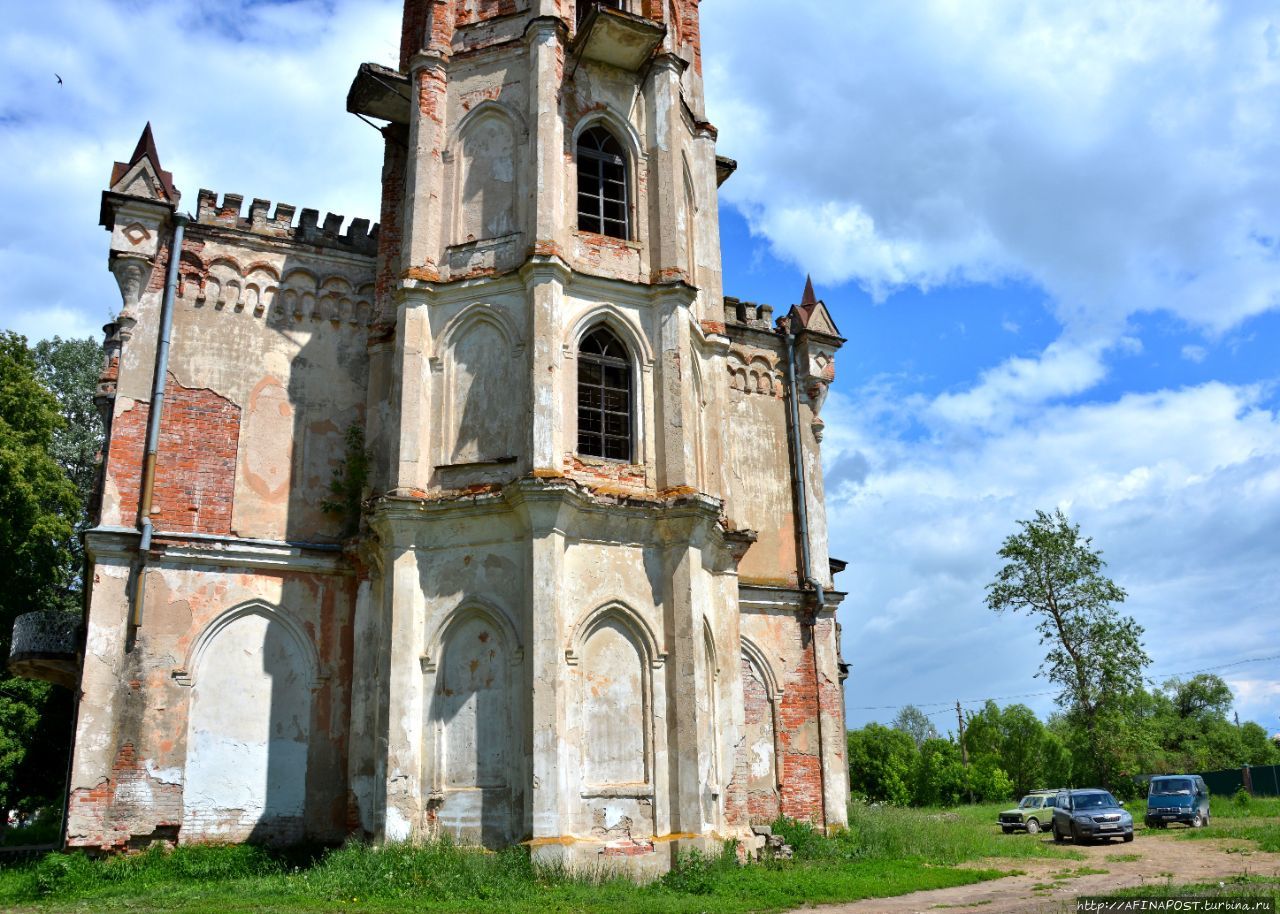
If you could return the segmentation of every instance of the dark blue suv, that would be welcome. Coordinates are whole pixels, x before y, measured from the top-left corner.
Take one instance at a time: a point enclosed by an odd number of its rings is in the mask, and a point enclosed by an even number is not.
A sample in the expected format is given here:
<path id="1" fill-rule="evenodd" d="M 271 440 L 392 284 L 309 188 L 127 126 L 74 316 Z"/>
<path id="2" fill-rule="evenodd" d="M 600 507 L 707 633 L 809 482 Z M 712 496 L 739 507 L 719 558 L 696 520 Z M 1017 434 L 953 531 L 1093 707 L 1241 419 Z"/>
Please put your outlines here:
<path id="1" fill-rule="evenodd" d="M 1076 844 L 1121 837 L 1126 843 L 1134 840 L 1134 823 L 1131 814 L 1122 807 L 1108 791 L 1097 789 L 1060 791 L 1056 800 L 1052 823 L 1053 838 L 1057 842 L 1062 842 L 1069 836 Z"/>

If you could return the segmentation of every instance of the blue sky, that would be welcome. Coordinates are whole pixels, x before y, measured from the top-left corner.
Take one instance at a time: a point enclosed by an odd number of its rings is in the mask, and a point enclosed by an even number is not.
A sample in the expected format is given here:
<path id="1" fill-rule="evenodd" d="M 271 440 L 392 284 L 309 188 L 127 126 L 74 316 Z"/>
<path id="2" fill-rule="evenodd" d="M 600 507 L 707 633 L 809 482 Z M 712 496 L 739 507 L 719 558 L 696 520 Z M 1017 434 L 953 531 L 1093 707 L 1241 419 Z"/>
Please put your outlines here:
<path id="1" fill-rule="evenodd" d="M 1001 540 L 1037 509 L 1065 508 L 1102 549 L 1146 633 L 1154 678 L 1222 665 L 1242 715 L 1280 732 L 1280 661 L 1236 663 L 1280 654 L 1280 367 L 1280 15 L 1268 3 L 1195 0 L 1017 0 L 830 3 L 794 0 L 780 17 L 774 0 L 707 0 L 702 4 L 708 112 L 721 131 L 720 150 L 741 163 L 720 199 L 727 293 L 783 307 L 797 299 L 809 271 L 848 339 L 824 413 L 832 553 L 851 562 L 841 579 L 850 725 L 891 718 L 897 706 L 1043 693 L 1030 621 L 993 615 L 982 606 Z M 0 72 L 0 262 L 0 325 L 35 336 L 93 334 L 119 305 L 97 220 L 98 196 L 113 161 L 128 155 L 144 122 L 152 120 L 163 159 L 191 205 L 200 186 L 358 216 L 376 214 L 380 138 L 344 111 L 345 88 L 360 61 L 394 62 L 399 35 L 395 0 L 136 2 L 65 1 L 7 9 Z M 1052 698 L 1033 694 L 1026 703 L 1047 714 Z"/>

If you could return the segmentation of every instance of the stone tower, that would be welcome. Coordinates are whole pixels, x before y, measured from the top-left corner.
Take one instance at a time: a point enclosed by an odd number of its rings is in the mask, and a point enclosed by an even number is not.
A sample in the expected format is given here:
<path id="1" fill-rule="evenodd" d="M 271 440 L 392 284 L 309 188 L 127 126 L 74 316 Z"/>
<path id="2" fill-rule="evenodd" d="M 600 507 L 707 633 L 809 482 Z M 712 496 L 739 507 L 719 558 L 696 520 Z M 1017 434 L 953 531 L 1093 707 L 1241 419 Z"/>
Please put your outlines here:
<path id="1" fill-rule="evenodd" d="M 362 65 L 348 95 L 349 110 L 385 126 L 381 226 L 329 216 L 255 200 L 244 218 L 241 197 L 201 191 L 196 216 L 184 217 L 148 132 L 131 162 L 118 164 L 102 210 L 126 307 L 110 331 L 102 401 L 110 422 L 102 515 L 87 540 L 95 565 L 71 801 L 70 843 L 109 848 L 149 840 L 421 839 L 441 835 L 491 846 L 528 841 L 538 856 L 576 865 L 617 857 L 639 868 L 663 868 L 679 845 L 715 846 L 781 814 L 833 826 L 846 817 L 842 676 L 819 453 L 821 407 L 843 339 L 812 289 L 775 325 L 771 308 L 723 296 L 716 188 L 737 166 L 716 154 L 716 132 L 704 113 L 697 0 L 406 0 L 399 68 Z"/>

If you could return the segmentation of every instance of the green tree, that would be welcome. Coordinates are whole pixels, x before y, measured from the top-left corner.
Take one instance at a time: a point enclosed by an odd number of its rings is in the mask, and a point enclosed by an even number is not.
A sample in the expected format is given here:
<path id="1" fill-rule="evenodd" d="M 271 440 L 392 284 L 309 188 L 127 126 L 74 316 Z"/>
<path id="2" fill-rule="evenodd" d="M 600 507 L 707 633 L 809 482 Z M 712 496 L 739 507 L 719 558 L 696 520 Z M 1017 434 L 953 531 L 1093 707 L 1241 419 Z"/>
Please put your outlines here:
<path id="1" fill-rule="evenodd" d="M 907 705 L 901 709 L 892 724 L 893 729 L 906 733 L 911 736 L 917 747 L 921 746 L 928 739 L 938 738 L 939 734 L 933 722 L 920 709 L 913 705 Z"/>
<path id="2" fill-rule="evenodd" d="M 1057 701 L 1080 726 L 1088 748 L 1086 763 L 1102 784 L 1111 786 L 1123 772 L 1132 739 L 1122 707 L 1125 697 L 1141 687 L 1143 668 L 1150 662 L 1142 644 L 1143 629 L 1131 618 L 1119 614 L 1112 605 L 1124 601 L 1126 593 L 1101 572 L 1105 566 L 1100 552 L 1060 510 L 1051 515 L 1038 511 L 1034 520 L 1019 522 L 1019 531 L 1007 537 L 999 554 L 1006 562 L 987 589 L 987 606 L 995 612 L 1025 612 L 1034 619 L 1043 645 L 1050 647 L 1039 672 L 1061 688 Z"/>
<path id="3" fill-rule="evenodd" d="M 103 426 L 94 400 L 103 360 L 102 347 L 91 338 L 66 340 L 56 337 L 40 341 L 32 348 L 38 381 L 54 395 L 63 423 L 54 430 L 50 453 L 76 488 L 80 509 L 75 520 L 76 535 L 70 541 L 69 571 L 63 576 L 68 585 L 61 595 L 64 608 L 78 612 L 82 602 L 84 561 L 83 547 L 79 535 L 90 523 L 90 508 L 99 475 L 99 456 L 103 447 Z"/>
<path id="4" fill-rule="evenodd" d="M 1217 719 L 1228 720 L 1235 699 L 1227 683 L 1220 677 L 1214 674 L 1199 674 L 1186 681 L 1175 678 L 1168 680 L 1162 689 L 1168 695 L 1177 714 L 1183 720 L 1201 722 Z"/>
<path id="5" fill-rule="evenodd" d="M 1244 761 L 1253 766 L 1266 766 L 1280 764 L 1280 746 L 1268 738 L 1267 731 L 1260 725 L 1255 722 L 1250 721 L 1241 725 L 1240 740 L 1244 753 Z"/>
<path id="6" fill-rule="evenodd" d="M 38 382 L 36 359 L 21 336 L 0 332 L 0 581 L 0 657 L 8 658 L 14 619 L 27 611 L 66 607 L 66 595 L 75 588 L 72 537 L 83 508 L 75 488 L 52 454 L 55 435 L 63 426 L 56 397 Z M 6 676 L 0 677 L 0 808 L 13 808 L 61 789 L 70 698 L 45 684 Z M 62 758 L 49 758 L 43 748 L 62 743 Z"/>
<path id="7" fill-rule="evenodd" d="M 996 756 L 986 755 L 973 761 L 969 767 L 967 781 L 969 794 L 978 802 L 992 802 L 1008 800 L 1015 795 L 1013 783 L 999 764 Z"/>
<path id="8" fill-rule="evenodd" d="M 992 701 L 987 701 L 981 710 L 967 715 L 964 744 L 976 769 L 986 761 L 1000 769 L 1010 779 L 1010 792 L 1019 796 L 1036 789 L 1064 786 L 1069 784 L 1070 760 L 1062 741 L 1041 722 L 1030 708 L 1020 704 L 1013 704 L 1001 709 Z"/>
<path id="9" fill-rule="evenodd" d="M 902 806 L 910 805 L 912 799 L 911 778 L 919 750 L 910 736 L 901 731 L 872 723 L 863 728 L 847 732 L 847 751 L 851 792 L 873 802 L 885 802 Z"/>
<path id="10" fill-rule="evenodd" d="M 965 799 L 969 788 L 969 779 L 957 744 L 948 739 L 932 739 L 925 742 L 920 748 L 912 776 L 912 801 L 915 806 L 926 806 L 954 805 Z"/>

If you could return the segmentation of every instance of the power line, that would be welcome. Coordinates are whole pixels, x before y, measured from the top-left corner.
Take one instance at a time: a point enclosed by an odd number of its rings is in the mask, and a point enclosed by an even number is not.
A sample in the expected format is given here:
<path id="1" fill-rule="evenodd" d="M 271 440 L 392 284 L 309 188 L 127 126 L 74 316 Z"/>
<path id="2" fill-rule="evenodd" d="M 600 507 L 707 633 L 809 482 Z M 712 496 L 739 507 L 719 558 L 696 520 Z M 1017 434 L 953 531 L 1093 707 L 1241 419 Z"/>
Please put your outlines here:
<path id="1" fill-rule="evenodd" d="M 1210 672 L 1250 664 L 1280 660 L 1280 654 L 1266 657 L 1244 659 L 1198 669 L 1150 675 L 1146 678 L 1153 683 L 1157 677 L 1168 678 Z M 850 711 L 875 711 L 900 710 L 908 706 L 913 706 L 921 710 L 928 708 L 939 708 L 943 710 L 931 712 L 925 715 L 930 717 L 950 712 L 954 701 L 947 701 L 920 703 L 910 702 L 901 705 L 849 707 Z M 959 701 L 961 705 L 982 704 L 988 701 L 1002 702 L 1017 699 L 1039 697 L 1058 694 L 1059 689 Z"/>

